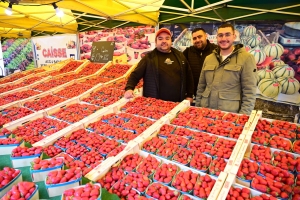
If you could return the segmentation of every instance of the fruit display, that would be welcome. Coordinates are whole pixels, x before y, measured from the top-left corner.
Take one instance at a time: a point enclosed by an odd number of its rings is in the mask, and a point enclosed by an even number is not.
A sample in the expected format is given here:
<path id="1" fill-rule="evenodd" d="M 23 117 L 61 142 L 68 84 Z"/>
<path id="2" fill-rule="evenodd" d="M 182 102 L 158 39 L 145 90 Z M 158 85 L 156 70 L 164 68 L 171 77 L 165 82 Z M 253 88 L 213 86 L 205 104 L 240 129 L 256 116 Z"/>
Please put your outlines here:
<path id="1" fill-rule="evenodd" d="M 123 64 L 113 64 L 100 74 L 100 76 L 114 79 L 118 78 L 126 73 L 132 66 L 133 65 Z"/>
<path id="2" fill-rule="evenodd" d="M 223 158 L 221 158 L 217 157 L 213 159 L 210 164 L 209 169 L 209 173 L 210 175 L 219 176 L 219 174 L 223 171 L 224 171 L 225 168 L 227 163 L 225 159 Z"/>
<path id="3" fill-rule="evenodd" d="M 21 139 L 19 138 L 0 138 L 0 146 L 3 145 L 17 145 L 21 143 Z"/>
<path id="4" fill-rule="evenodd" d="M 153 98 L 137 97 L 132 102 L 128 102 L 125 106 L 122 107 L 121 110 L 127 113 L 134 114 L 154 119 L 158 119 L 165 115 L 174 108 L 177 104 L 177 103 L 170 102 L 157 99 Z M 145 110 L 141 109 L 146 106 L 149 106 L 149 109 Z"/>
<path id="5" fill-rule="evenodd" d="M 73 123 L 79 121 L 84 118 L 88 116 L 97 111 L 101 107 L 97 107 L 93 105 L 85 104 L 75 103 L 60 109 L 60 110 L 52 114 L 51 116 L 69 123 Z"/>
<path id="6" fill-rule="evenodd" d="M 1 171 L 0 169 L 0 190 L 10 184 L 13 179 L 14 179 L 22 172 L 18 169 L 16 169 L 8 167 L 4 167 Z"/>
<path id="7" fill-rule="evenodd" d="M 87 97 L 82 100 L 85 102 L 99 106 L 103 106 L 104 107 L 112 104 L 116 102 L 121 99 L 124 95 L 124 90 L 120 90 L 116 88 L 109 86 L 105 87 L 102 87 L 98 90 L 93 92 Z"/>
<path id="8" fill-rule="evenodd" d="M 176 190 L 172 189 L 171 188 L 160 183 L 152 183 L 147 189 L 146 194 L 148 197 L 152 197 L 156 199 L 158 199 L 162 197 L 167 198 L 168 196 L 168 198 L 173 200 L 178 199 L 179 195 L 180 197 L 180 192 Z"/>
<path id="9" fill-rule="evenodd" d="M 59 70 L 59 73 L 62 73 L 60 74 L 76 70 L 82 63 L 83 65 L 83 62 L 77 61 L 71 61 L 69 62 Z"/>
<path id="10" fill-rule="evenodd" d="M 42 153 L 42 149 L 44 148 L 40 147 L 29 147 L 31 148 L 25 147 L 20 147 L 20 146 L 13 149 L 11 157 L 23 157 L 36 155 L 40 155 Z"/>
<path id="11" fill-rule="evenodd" d="M 61 97 L 49 94 L 36 100 L 30 101 L 24 103 L 24 106 L 32 110 L 37 111 L 51 107 L 66 100 L 67 99 L 61 98 Z"/>
<path id="12" fill-rule="evenodd" d="M 0 111 L 0 127 L 1 127 L 5 124 L 16 120 L 26 116 L 33 113 L 34 112 L 30 110 L 22 107 L 9 107 L 11 108 L 7 108 Z"/>
<path id="13" fill-rule="evenodd" d="M 86 198 L 90 200 L 97 200 L 101 194 L 101 186 L 98 184 L 87 183 L 87 184 L 81 187 L 81 186 L 75 189 L 69 189 L 65 190 L 63 194 L 63 198 L 66 200 L 70 200 L 78 198 Z"/>
<path id="14" fill-rule="evenodd" d="M 85 76 L 93 74 L 99 70 L 105 65 L 101 63 L 90 63 L 82 69 L 80 71 L 78 74 L 79 75 Z"/>
<path id="15" fill-rule="evenodd" d="M 231 187 L 227 196 L 226 199 L 232 199 L 230 198 L 241 199 L 250 199 L 250 189 L 246 188 L 237 188 Z"/>
<path id="16" fill-rule="evenodd" d="M 81 175 L 81 170 L 78 168 L 70 168 L 72 169 L 62 170 L 58 170 L 49 172 L 45 181 L 46 185 L 52 185 L 57 184 L 64 183 L 77 180 L 81 178 L 82 174 Z"/>
<path id="17" fill-rule="evenodd" d="M 9 132 L 7 129 L 2 129 L 0 135 L 7 135 L 12 134 L 23 139 L 23 140 L 32 144 L 41 140 L 45 137 L 44 132 L 48 131 L 51 129 L 55 129 L 58 131 L 68 126 L 69 125 L 65 122 L 60 121 L 53 119 L 48 118 L 46 117 L 42 117 L 44 118 L 39 118 L 35 120 L 33 120 L 21 126 L 19 126 Z"/>
<path id="18" fill-rule="evenodd" d="M 20 92 L 16 92 L 2 96 L 1 98 L 0 96 L 0 106 L 16 101 L 28 98 L 35 95 L 39 94 L 41 93 L 30 89 L 27 90 L 21 91 Z"/>
<path id="19" fill-rule="evenodd" d="M 237 177 L 242 180 L 249 181 L 251 181 L 255 176 L 258 173 L 259 165 L 255 162 L 248 159 L 243 159 L 242 163 L 241 164 L 237 173 Z"/>
<path id="20" fill-rule="evenodd" d="M 61 167 L 62 167 L 63 163 L 63 158 L 58 157 L 56 158 L 52 158 L 48 160 L 42 160 L 39 158 L 35 158 L 32 163 L 31 168 L 33 170 L 43 170 L 48 168 Z"/>
<path id="21" fill-rule="evenodd" d="M 41 83 L 31 88 L 34 90 L 40 91 L 44 92 L 49 90 L 53 88 L 63 84 L 64 83 L 66 82 L 60 79 L 52 79 L 52 80 L 44 82 Z"/>
<path id="22" fill-rule="evenodd" d="M 7 192 L 1 199 L 5 200 L 22 199 L 30 199 L 36 191 L 38 186 L 31 182 L 23 181 L 25 182 L 20 182 L 16 185 L 12 186 L 12 189 Z"/>
<path id="23" fill-rule="evenodd" d="M 67 98 L 69 99 L 70 98 L 77 96 L 90 89 L 91 87 L 92 89 L 92 85 L 81 84 L 79 83 L 75 83 L 71 85 L 70 85 L 59 91 L 54 93 L 56 95 L 60 97 Z"/>

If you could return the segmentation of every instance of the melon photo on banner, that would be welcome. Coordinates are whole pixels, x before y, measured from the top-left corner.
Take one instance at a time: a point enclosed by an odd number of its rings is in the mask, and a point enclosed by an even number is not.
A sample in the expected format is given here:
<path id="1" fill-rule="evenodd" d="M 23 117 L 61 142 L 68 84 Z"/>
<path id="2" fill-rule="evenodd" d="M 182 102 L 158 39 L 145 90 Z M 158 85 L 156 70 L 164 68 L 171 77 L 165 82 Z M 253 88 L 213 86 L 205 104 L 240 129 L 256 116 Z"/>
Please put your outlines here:
<path id="1" fill-rule="evenodd" d="M 235 44 L 242 44 L 246 50 L 254 56 L 258 71 L 257 98 L 278 102 L 283 102 L 296 105 L 300 105 L 299 83 L 300 79 L 300 22 L 284 22 L 280 21 L 264 22 L 259 23 L 254 21 L 253 22 L 241 23 L 236 22 L 234 25 L 236 37 Z M 217 43 L 217 31 L 221 23 L 191 23 L 187 24 L 164 24 L 159 28 L 164 27 L 169 28 L 173 34 L 173 47 L 181 51 L 190 46 L 193 45 L 192 36 L 192 30 L 196 28 L 202 28 L 206 31 L 208 40 L 212 43 Z"/>

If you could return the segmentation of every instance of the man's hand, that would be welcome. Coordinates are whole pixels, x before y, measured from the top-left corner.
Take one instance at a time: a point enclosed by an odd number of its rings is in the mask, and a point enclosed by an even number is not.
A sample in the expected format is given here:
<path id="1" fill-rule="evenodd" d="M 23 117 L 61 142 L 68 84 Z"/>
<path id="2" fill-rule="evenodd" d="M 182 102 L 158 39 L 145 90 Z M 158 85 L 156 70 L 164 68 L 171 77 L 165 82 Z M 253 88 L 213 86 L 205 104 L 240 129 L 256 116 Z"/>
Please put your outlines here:
<path id="1" fill-rule="evenodd" d="M 127 90 L 124 95 L 124 96 L 126 99 L 133 98 L 134 97 L 133 90 Z"/>
<path id="2" fill-rule="evenodd" d="M 185 99 L 190 101 L 190 106 L 193 102 L 193 98 L 188 97 Z"/>

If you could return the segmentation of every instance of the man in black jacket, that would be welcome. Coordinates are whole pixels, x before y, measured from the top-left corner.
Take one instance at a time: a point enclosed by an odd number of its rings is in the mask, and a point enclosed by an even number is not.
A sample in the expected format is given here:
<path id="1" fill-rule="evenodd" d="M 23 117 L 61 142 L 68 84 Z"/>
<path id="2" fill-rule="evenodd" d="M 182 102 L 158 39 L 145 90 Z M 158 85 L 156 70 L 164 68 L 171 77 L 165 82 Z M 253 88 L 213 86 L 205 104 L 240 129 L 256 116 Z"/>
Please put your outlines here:
<path id="1" fill-rule="evenodd" d="M 192 32 L 193 46 L 186 48 L 183 52 L 183 53 L 187 59 L 191 68 L 193 74 L 194 86 L 194 96 L 196 96 L 199 79 L 203 64 L 204 61 L 206 57 L 207 56 L 212 53 L 212 51 L 218 46 L 208 41 L 205 30 L 202 28 L 195 28 Z"/>
<path id="2" fill-rule="evenodd" d="M 172 43 L 171 38 L 171 32 L 165 28 L 161 28 L 156 34 L 156 40 L 155 38 L 156 47 L 153 51 L 149 52 L 138 64 L 135 70 L 131 74 L 128 80 L 127 84 L 125 88 L 126 91 L 124 95 L 125 98 L 133 98 L 133 91 L 135 87 L 141 78 L 143 78 L 143 96 L 147 97 L 151 97 L 168 101 L 179 102 L 185 99 L 192 101 L 194 86 L 192 72 L 186 59 L 184 55 L 179 51 L 171 47 Z"/>

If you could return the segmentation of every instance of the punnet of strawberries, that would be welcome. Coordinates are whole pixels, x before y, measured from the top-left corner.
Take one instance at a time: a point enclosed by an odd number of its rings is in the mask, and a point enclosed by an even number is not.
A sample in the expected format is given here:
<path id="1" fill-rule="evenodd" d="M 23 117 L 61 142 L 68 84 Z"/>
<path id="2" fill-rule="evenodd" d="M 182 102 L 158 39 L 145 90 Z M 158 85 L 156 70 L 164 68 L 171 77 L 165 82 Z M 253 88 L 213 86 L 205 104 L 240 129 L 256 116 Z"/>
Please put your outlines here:
<path id="1" fill-rule="evenodd" d="M 287 185 L 281 182 L 275 181 L 272 179 L 268 177 L 263 177 L 258 175 L 257 174 L 253 180 L 252 179 L 251 186 L 252 188 L 261 192 L 269 194 L 273 196 L 274 197 L 279 198 L 288 199 L 289 197 L 292 192 L 292 185 Z"/>

